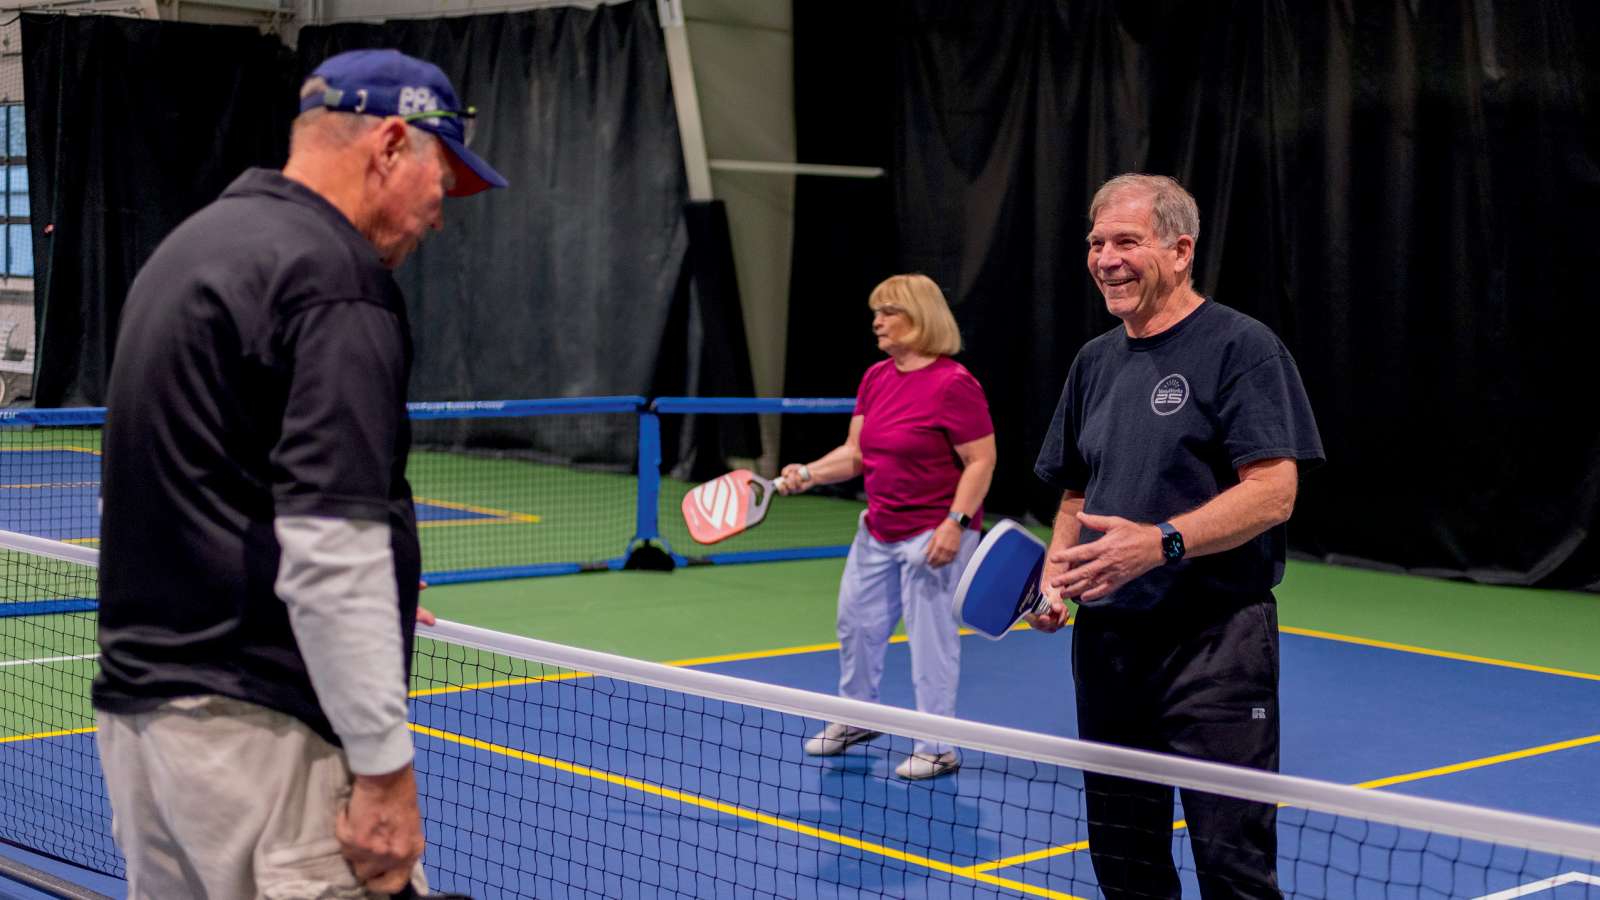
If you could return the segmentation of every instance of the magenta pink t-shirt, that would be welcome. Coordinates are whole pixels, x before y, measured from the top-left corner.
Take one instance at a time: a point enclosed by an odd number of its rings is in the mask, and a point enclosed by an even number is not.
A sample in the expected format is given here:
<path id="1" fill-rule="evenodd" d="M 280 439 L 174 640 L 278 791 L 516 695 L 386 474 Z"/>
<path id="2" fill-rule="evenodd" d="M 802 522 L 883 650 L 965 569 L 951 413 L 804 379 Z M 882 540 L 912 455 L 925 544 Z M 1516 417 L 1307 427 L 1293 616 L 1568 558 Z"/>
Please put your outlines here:
<path id="1" fill-rule="evenodd" d="M 898 372 L 892 359 L 875 364 L 863 375 L 853 414 L 864 418 L 860 439 L 868 506 L 866 524 L 872 536 L 883 542 L 899 542 L 936 527 L 948 516 L 963 469 L 954 447 L 994 433 L 983 388 L 967 369 L 946 356 L 912 372 Z M 981 505 L 970 527 L 981 530 Z"/>

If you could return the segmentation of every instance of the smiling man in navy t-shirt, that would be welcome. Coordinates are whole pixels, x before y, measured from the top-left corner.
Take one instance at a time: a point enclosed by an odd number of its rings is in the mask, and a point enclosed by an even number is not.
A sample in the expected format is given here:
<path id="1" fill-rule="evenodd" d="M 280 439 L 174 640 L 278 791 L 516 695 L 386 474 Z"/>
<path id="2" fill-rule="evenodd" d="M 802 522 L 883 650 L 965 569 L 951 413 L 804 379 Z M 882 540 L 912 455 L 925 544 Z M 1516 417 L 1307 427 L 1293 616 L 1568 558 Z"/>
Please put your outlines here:
<path id="1" fill-rule="evenodd" d="M 1276 771 L 1279 757 L 1278 639 L 1273 588 L 1283 577 L 1286 522 L 1294 506 L 1300 468 L 1323 461 L 1320 437 L 1295 364 L 1282 343 L 1265 325 L 1196 293 L 1191 280 L 1200 219 L 1194 198 L 1170 177 L 1129 174 L 1110 179 L 1096 194 L 1089 209 L 1088 269 L 1119 326 L 1085 344 L 1074 361 L 1035 469 L 1040 478 L 1064 491 L 1043 578 L 1053 609 L 1032 620 L 1034 627 L 1052 632 L 1066 623 L 1065 596 L 1081 603 L 1073 634 L 1074 675 L 1081 738 Z M 1172 788 L 1085 772 L 1091 851 L 1098 880 L 1107 898 L 1181 896 L 1171 853 Z M 1202 893 L 1207 897 L 1277 897 L 1275 811 L 1273 806 L 1185 790 L 1182 797 Z"/>

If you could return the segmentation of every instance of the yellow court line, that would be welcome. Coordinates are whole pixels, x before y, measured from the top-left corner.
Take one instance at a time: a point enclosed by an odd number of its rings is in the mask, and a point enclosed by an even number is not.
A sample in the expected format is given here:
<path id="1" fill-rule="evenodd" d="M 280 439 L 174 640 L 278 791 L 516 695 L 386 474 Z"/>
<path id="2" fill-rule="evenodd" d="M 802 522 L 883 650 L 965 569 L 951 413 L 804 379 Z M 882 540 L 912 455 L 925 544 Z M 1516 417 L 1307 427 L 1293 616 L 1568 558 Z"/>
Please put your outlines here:
<path id="1" fill-rule="evenodd" d="M 841 646 L 838 642 L 831 642 L 754 651 L 748 651 L 664 662 L 663 665 L 678 667 L 689 667 L 729 662 L 756 660 L 839 650 Z M 909 635 L 899 634 L 891 636 L 889 643 L 906 643 L 909 639 Z M 971 628 L 961 628 L 957 633 L 962 636 L 967 636 L 977 633 Z"/>
<path id="2" fill-rule="evenodd" d="M 1365 789 L 1374 789 L 1482 768 L 1492 765 L 1600 743 L 1600 734 L 1592 735 L 1439 767 L 1358 783 L 1354 787 Z"/>
<path id="3" fill-rule="evenodd" d="M 525 523 L 537 523 L 541 521 L 541 517 L 531 514 L 526 514 L 500 509 L 418 496 L 413 498 L 414 502 L 423 503 L 434 506 L 461 511 L 471 512 L 491 516 L 495 516 Z"/>
<path id="4" fill-rule="evenodd" d="M 418 528 L 458 527 L 463 526 L 484 526 L 534 523 L 540 520 L 536 517 L 527 517 L 532 521 L 528 522 L 501 517 L 490 517 L 477 519 L 458 519 L 419 521 Z"/>
<path id="5" fill-rule="evenodd" d="M 1280 626 L 1281 632 L 1341 642 L 1449 659 L 1588 680 L 1600 681 L 1600 675 L 1474 655 L 1433 649 L 1398 643 L 1289 626 Z"/>
<path id="6" fill-rule="evenodd" d="M 663 664 L 678 667 L 688 667 L 721 663 L 754 660 L 832 651 L 840 649 L 839 642 L 832 642 L 756 651 L 739 652 L 671 661 Z M 891 642 L 906 640 L 905 636 L 893 636 Z"/>
<path id="7" fill-rule="evenodd" d="M 1581 679 L 1600 681 L 1600 674 L 1595 674 L 1441 650 L 1291 626 L 1280 626 L 1281 632 L 1327 640 L 1501 667 Z M 779 657 L 837 650 L 840 644 L 832 642 L 712 656 L 669 662 L 665 665 L 688 666 Z M 1012 630 L 1017 631 L 1031 630 L 1027 624 L 1019 622 Z M 890 642 L 901 643 L 908 639 L 906 635 L 895 635 Z M 959 631 L 964 636 L 975 634 L 972 629 L 964 628 Z"/>
<path id="8" fill-rule="evenodd" d="M 668 661 L 661 664 L 673 667 L 692 667 L 722 663 L 755 660 L 840 650 L 839 642 L 831 642 L 755 651 L 749 651 Z M 511 679 L 461 686 L 446 686 L 412 692 L 411 697 L 440 695 L 482 689 L 519 686 L 547 681 L 593 677 L 591 673 L 571 672 L 562 674 Z M 905 635 L 895 635 L 890 638 L 890 643 L 905 643 L 909 638 Z M 961 629 L 962 634 L 974 633 L 969 629 Z M 463 662 L 464 667 L 472 664 Z"/>
<path id="9" fill-rule="evenodd" d="M 1061 845 L 988 862 L 978 864 L 973 867 L 975 871 L 991 871 L 1042 860 L 1066 854 L 1080 852 L 1089 848 L 1089 842 L 1085 840 L 1069 844 Z M 1180 819 L 1173 823 L 1172 828 L 1174 832 L 1182 830 L 1188 826 L 1186 820 Z"/>
<path id="10" fill-rule="evenodd" d="M 0 452 L 27 453 L 52 452 L 65 451 L 87 453 L 98 456 L 102 454 L 100 450 L 76 446 L 63 446 L 59 447 L 8 447 L 0 448 Z"/>
<path id="11" fill-rule="evenodd" d="M 574 671 L 547 675 L 510 678 L 464 685 L 449 685 L 411 691 L 409 697 L 435 696 L 489 689 L 522 686 L 550 681 L 570 680 L 594 677 L 592 673 Z M 837 650 L 839 643 L 811 645 L 763 651 L 755 651 L 665 662 L 663 666 L 688 667 L 710 664 Z M 903 642 L 907 639 L 903 636 L 896 636 L 890 641 Z M 461 662 L 462 667 L 471 668 L 473 663 Z"/>
<path id="12" fill-rule="evenodd" d="M 1006 888 L 1030 895 L 1063 900 L 1082 900 L 1069 894 L 982 873 L 970 866 L 959 866 L 835 832 L 633 778 L 415 724 L 408 726 L 418 734 L 534 764 L 569 774 L 599 781 L 702 809 L 794 833 L 942 873 Z"/>
<path id="13" fill-rule="evenodd" d="M 991 871 L 1038 861 L 1065 854 L 1078 852 L 1088 849 L 1088 840 L 1052 847 L 974 865 L 974 871 Z"/>
<path id="14" fill-rule="evenodd" d="M 30 734 L 0 737 L 0 744 L 57 737 L 94 733 L 97 729 L 93 727 L 50 731 Z"/>
<path id="15" fill-rule="evenodd" d="M 548 675 L 504 679 L 482 682 L 466 685 L 449 685 L 441 687 L 413 690 L 407 695 L 411 698 L 444 695 L 469 691 L 521 686 L 532 684 L 593 677 L 592 673 L 580 672 L 568 672 Z"/>
<path id="16" fill-rule="evenodd" d="M 1371 790 L 1443 776 L 1585 746 L 1600 744 L 1600 734 L 1587 736 L 1528 748 L 1438 767 L 1357 783 L 1351 786 L 1358 789 Z M 1080 841 L 980 864 L 974 867 L 980 871 L 988 871 L 1033 862 L 1068 853 L 1079 852 L 1088 848 L 1088 841 Z M 1186 827 L 1186 820 L 1179 820 L 1173 823 L 1174 831 Z M 1279 804 L 1280 809 L 1289 804 Z"/>

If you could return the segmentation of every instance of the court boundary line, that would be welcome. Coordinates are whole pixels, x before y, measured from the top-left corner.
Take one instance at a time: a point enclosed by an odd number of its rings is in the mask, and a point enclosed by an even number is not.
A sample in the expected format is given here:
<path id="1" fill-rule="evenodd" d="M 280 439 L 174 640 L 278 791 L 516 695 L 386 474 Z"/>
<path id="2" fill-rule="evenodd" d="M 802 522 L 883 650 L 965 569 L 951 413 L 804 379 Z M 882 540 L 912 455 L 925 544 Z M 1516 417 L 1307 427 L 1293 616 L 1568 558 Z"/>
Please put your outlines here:
<path id="1" fill-rule="evenodd" d="M 62 452 L 60 451 L 86 453 L 97 456 L 103 455 L 101 450 L 73 445 L 56 447 L 0 447 L 0 452 L 21 453 Z"/>
<path id="2" fill-rule="evenodd" d="M 1280 632 L 1317 639 L 1410 653 L 1420 655 L 1584 680 L 1600 681 L 1600 674 L 1591 673 L 1443 650 L 1292 626 L 1280 626 Z M 693 658 L 666 662 L 665 665 L 690 666 L 746 661 L 840 650 L 840 644 L 836 641 Z M 904 643 L 909 639 L 907 635 L 897 634 L 890 638 L 890 643 Z M 1032 630 L 1026 623 L 1019 623 L 1010 630 L 1016 632 Z M 973 629 L 963 627 L 958 633 L 962 636 L 977 634 Z"/>
<path id="3" fill-rule="evenodd" d="M 29 659 L 8 660 L 0 661 L 0 668 L 14 667 L 25 665 L 41 665 L 54 662 L 73 661 L 98 658 L 99 653 L 92 654 L 62 655 Z"/>
<path id="4" fill-rule="evenodd" d="M 495 508 L 413 495 L 413 502 L 459 511 L 470 512 L 500 519 L 506 522 L 525 524 L 537 524 L 543 520 L 540 516 Z M 440 520 L 446 522 L 470 522 L 474 524 L 489 524 L 472 520 Z M 418 527 L 435 527 L 432 522 L 425 523 L 418 521 Z"/>
<path id="5" fill-rule="evenodd" d="M 1320 639 L 1447 659 L 1586 680 L 1600 681 L 1600 674 L 1590 673 L 1444 650 L 1440 650 L 1395 642 L 1292 626 L 1279 625 L 1281 632 Z"/>
<path id="6" fill-rule="evenodd" d="M 31 740 L 37 740 L 51 738 L 95 733 L 98 727 L 85 727 L 87 728 L 65 729 L 11 736 L 0 736 L 0 744 L 15 743 Z"/>
<path id="7" fill-rule="evenodd" d="M 1509 900 L 1549 890 L 1569 884 L 1583 884 L 1600 886 L 1600 877 L 1579 872 L 1573 871 L 1478 897 L 1474 900 Z"/>
<path id="8" fill-rule="evenodd" d="M 1446 765 L 1355 783 L 1348 786 L 1363 790 L 1376 790 L 1400 784 L 1415 782 L 1586 746 L 1600 744 L 1600 733 Z M 1021 865 L 1088 849 L 1088 841 L 1084 840 L 978 864 L 977 868 L 988 871 Z M 1178 831 L 1186 827 L 1186 820 L 1181 819 L 1173 822 L 1173 830 Z M 1280 808 L 1290 804 L 1279 804 Z"/>

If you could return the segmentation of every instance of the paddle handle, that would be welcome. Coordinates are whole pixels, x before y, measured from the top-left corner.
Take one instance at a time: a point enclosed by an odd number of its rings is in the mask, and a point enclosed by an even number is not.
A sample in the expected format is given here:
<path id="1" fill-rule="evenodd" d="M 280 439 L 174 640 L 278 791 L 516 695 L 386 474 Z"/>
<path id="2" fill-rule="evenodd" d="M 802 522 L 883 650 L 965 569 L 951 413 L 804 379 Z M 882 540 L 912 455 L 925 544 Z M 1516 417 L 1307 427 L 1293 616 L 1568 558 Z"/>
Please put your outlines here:
<path id="1" fill-rule="evenodd" d="M 1050 600 L 1044 593 L 1040 585 L 1036 582 L 1030 592 L 1031 609 L 1028 610 L 1029 614 L 1037 616 L 1046 613 L 1050 610 Z"/>

